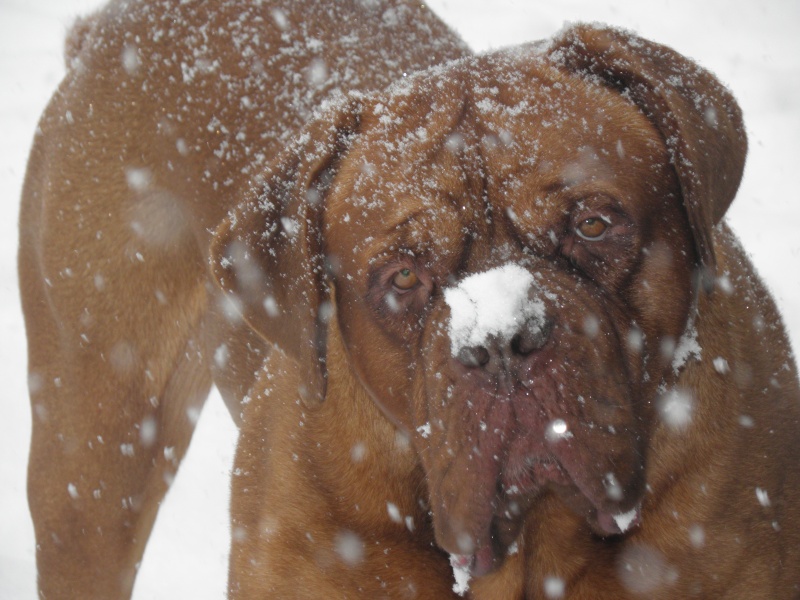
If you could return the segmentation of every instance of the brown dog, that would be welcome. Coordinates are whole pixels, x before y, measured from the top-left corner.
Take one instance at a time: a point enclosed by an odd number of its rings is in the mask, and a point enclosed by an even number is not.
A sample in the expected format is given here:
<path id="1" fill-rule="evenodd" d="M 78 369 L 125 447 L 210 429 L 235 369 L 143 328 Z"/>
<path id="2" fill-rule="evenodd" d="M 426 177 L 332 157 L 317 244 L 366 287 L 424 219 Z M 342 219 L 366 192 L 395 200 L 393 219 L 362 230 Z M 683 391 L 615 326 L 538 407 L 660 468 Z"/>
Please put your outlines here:
<path id="1" fill-rule="evenodd" d="M 241 428 L 233 480 L 231 598 L 444 598 L 467 592 L 474 598 L 791 598 L 800 595 L 800 395 L 794 363 L 774 305 L 721 219 L 737 190 L 747 148 L 734 99 L 712 76 L 667 48 L 612 30 L 575 26 L 550 42 L 457 61 L 407 78 L 382 91 L 340 97 L 300 128 L 333 87 L 379 89 L 402 73 L 466 53 L 457 40 L 424 9 L 367 2 L 330 16 L 297 2 L 192 15 L 184 8 L 109 6 L 84 28 L 70 74 L 45 115 L 33 152 L 23 199 L 20 270 L 29 339 L 34 423 L 29 496 L 36 527 L 41 592 L 47 597 L 125 597 L 166 484 L 192 435 L 186 408 L 200 405 L 214 377 Z M 211 243 L 211 276 L 203 266 Z"/>

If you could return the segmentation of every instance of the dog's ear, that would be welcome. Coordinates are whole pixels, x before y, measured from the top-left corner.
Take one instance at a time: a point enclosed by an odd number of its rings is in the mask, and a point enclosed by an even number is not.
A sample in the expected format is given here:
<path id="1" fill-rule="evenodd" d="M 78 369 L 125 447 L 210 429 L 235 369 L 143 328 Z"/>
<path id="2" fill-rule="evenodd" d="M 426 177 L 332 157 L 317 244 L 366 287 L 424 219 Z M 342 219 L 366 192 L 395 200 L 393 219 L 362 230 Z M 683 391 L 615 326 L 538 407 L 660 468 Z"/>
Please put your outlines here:
<path id="1" fill-rule="evenodd" d="M 731 94 L 713 75 L 671 49 L 622 31 L 585 25 L 577 25 L 562 32 L 549 47 L 548 54 L 555 63 L 575 72 L 598 78 L 604 83 L 618 90 L 636 103 L 660 131 L 670 152 L 680 183 L 684 204 L 693 233 L 697 252 L 703 268 L 705 286 L 712 284 L 716 266 L 712 229 L 721 219 L 734 198 L 741 180 L 747 148 L 747 143 L 740 108 Z"/>
<path id="2" fill-rule="evenodd" d="M 341 158 L 358 127 L 360 111 L 358 101 L 343 101 L 310 123 L 272 163 L 261 185 L 218 226 L 211 244 L 211 269 L 215 279 L 231 301 L 232 308 L 254 331 L 298 361 L 308 372 L 307 386 L 299 392 L 305 402 L 313 404 L 324 399 L 326 386 L 326 326 L 332 311 L 326 276 L 326 262 L 323 253 L 322 224 L 325 198 Z"/>

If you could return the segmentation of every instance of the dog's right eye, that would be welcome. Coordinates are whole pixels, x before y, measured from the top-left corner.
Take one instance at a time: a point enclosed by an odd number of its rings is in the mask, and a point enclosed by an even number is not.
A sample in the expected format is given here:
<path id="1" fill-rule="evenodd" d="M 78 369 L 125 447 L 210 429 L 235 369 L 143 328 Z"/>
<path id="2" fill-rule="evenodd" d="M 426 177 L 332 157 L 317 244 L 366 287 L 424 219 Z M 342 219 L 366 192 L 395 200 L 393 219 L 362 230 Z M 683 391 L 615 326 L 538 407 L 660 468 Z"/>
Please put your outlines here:
<path id="1" fill-rule="evenodd" d="M 416 273 L 412 270 L 408 268 L 405 268 L 401 270 L 393 277 L 392 282 L 393 287 L 399 292 L 406 292 L 415 288 L 419 283 L 419 279 Z"/>

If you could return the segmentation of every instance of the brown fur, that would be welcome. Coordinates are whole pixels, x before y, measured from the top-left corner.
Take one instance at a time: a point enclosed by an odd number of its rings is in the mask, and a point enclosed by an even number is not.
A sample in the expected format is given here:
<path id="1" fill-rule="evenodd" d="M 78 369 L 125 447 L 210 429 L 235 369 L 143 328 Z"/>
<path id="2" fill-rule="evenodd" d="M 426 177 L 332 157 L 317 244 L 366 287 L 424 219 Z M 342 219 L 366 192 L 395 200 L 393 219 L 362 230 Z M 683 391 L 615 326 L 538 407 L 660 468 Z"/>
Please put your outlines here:
<path id="1" fill-rule="evenodd" d="M 229 306 L 221 302 L 208 276 L 207 251 L 211 232 L 257 181 L 264 166 L 326 99 L 339 90 L 380 88 L 410 72 L 465 53 L 458 39 L 420 3 L 398 1 L 321 3 L 292 1 L 268 3 L 216 2 L 201 10 L 180 2 L 137 3 L 113 2 L 77 26 L 68 43 L 69 71 L 42 118 L 29 163 L 21 211 L 20 282 L 29 342 L 29 364 L 34 421 L 28 493 L 37 536 L 39 585 L 44 598 L 127 598 L 159 503 L 187 447 L 193 427 L 192 415 L 201 407 L 213 379 L 239 421 L 239 402 L 253 385 L 254 373 L 263 361 L 266 343 L 240 323 L 224 318 Z"/>
<path id="2" fill-rule="evenodd" d="M 380 89 L 403 73 L 466 54 L 458 41 L 425 9 L 345 8 L 333 21 L 294 1 L 276 16 L 269 7 L 220 7 L 209 15 L 176 14 L 180 7 L 108 5 L 76 43 L 71 71 L 44 115 L 30 161 L 22 206 L 20 276 L 29 341 L 34 425 L 28 489 L 38 542 L 39 585 L 44 597 L 127 597 L 160 500 L 192 434 L 187 409 L 200 406 L 213 379 L 241 429 L 232 482 L 231 598 L 454 598 L 448 553 L 472 556 L 472 598 L 547 598 L 547 585 L 561 585 L 567 598 L 792 598 L 800 594 L 799 382 L 777 309 L 721 220 L 739 185 L 746 147 L 739 109 L 715 78 L 668 49 L 614 30 L 577 26 L 550 42 L 462 60 L 406 78 L 384 91 L 339 97 L 309 120 L 337 81 L 316 88 L 320 56 L 344 89 Z M 529 293 L 543 303 L 547 327 L 522 326 L 514 342 L 490 341 L 481 366 L 454 355 L 447 332 L 451 314 L 441 291 L 471 275 L 511 262 L 537 278 Z M 255 34 L 272 46 L 292 47 L 278 27 L 284 21 L 323 43 L 294 56 L 243 51 Z M 690 401 L 691 421 L 671 426 L 662 406 L 675 390 Z M 575 233 L 582 220 L 599 213 L 612 222 L 605 237 L 591 243 Z M 627 532 L 613 532 L 608 517 L 641 506 L 641 522 Z M 568 422 L 571 438 L 553 442 L 545 429 L 556 416 Z M 391 284 L 403 268 L 415 273 L 417 285 L 404 294 Z M 399 17 L 392 36 L 365 35 Z M 242 33 L 232 23 L 241 10 L 252 13 Z M 700 353 L 680 359 L 695 333 Z M 607 473 L 616 475 L 615 493 L 607 492 Z"/>

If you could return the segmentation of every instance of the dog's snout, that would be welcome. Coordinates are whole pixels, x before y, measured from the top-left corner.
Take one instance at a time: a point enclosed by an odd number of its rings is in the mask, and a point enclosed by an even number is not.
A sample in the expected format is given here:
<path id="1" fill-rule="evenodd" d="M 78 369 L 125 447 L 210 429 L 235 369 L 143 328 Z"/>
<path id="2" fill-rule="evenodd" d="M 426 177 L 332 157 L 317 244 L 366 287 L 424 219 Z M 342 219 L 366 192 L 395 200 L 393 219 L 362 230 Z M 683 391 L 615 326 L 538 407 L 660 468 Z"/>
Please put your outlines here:
<path id="1" fill-rule="evenodd" d="M 464 366 L 472 369 L 477 368 L 484 368 L 491 371 L 509 367 L 518 361 L 540 350 L 548 343 L 553 326 L 552 320 L 538 316 L 526 321 L 513 336 L 508 339 L 493 337 L 479 345 L 465 346 L 461 348 L 456 357 L 457 361 Z"/>

